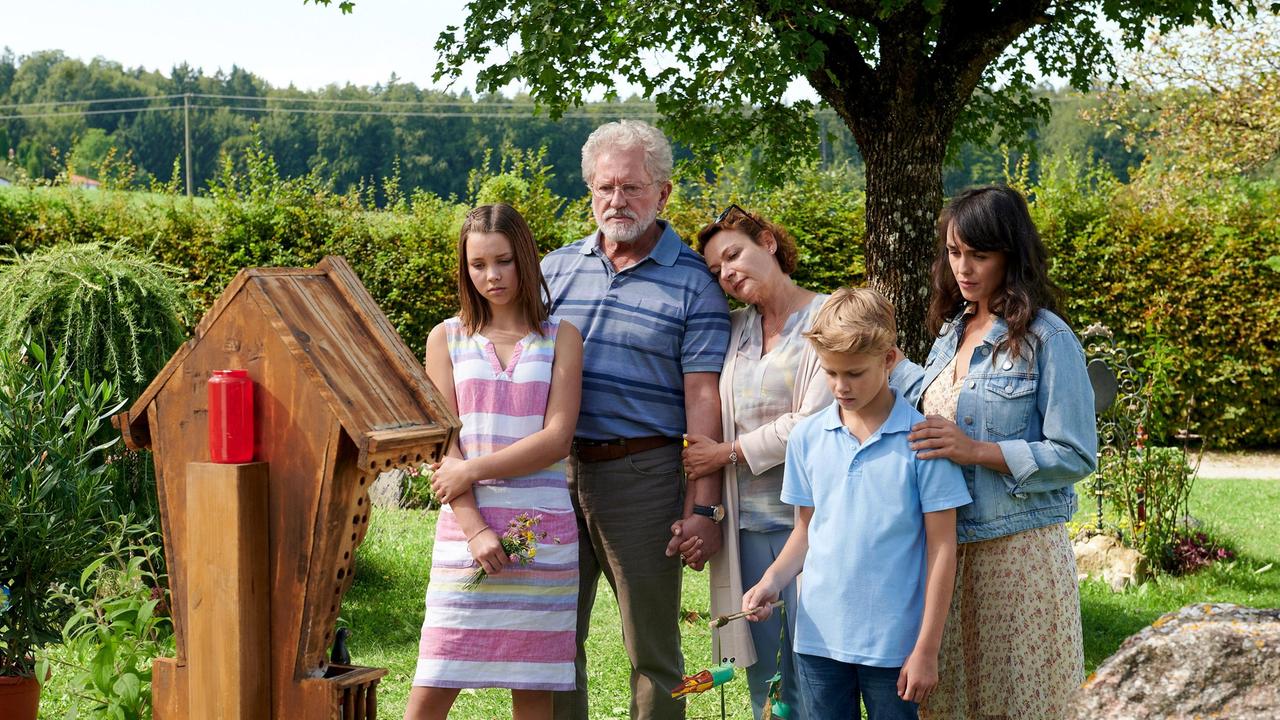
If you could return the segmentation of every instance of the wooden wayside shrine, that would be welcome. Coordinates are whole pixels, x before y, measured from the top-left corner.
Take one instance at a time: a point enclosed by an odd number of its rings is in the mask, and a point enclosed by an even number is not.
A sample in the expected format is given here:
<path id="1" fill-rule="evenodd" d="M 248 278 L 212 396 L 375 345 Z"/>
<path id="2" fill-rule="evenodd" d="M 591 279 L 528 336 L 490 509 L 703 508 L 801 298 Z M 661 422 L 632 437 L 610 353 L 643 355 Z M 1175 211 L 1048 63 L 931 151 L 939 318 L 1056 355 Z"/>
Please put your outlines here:
<path id="1" fill-rule="evenodd" d="M 176 658 L 156 659 L 153 674 L 153 701 L 156 720 L 197 718 L 363 720 L 376 716 L 376 686 L 387 670 L 328 664 L 341 599 L 352 583 L 356 550 L 368 531 L 370 486 L 380 471 L 438 459 L 458 431 L 459 422 L 431 384 L 422 368 L 342 257 L 328 257 L 313 268 L 259 268 L 242 270 L 134 405 L 113 420 L 130 448 L 153 450 L 176 641 Z M 255 462 L 241 465 L 209 464 L 206 382 L 214 369 L 246 368 L 255 385 Z"/>

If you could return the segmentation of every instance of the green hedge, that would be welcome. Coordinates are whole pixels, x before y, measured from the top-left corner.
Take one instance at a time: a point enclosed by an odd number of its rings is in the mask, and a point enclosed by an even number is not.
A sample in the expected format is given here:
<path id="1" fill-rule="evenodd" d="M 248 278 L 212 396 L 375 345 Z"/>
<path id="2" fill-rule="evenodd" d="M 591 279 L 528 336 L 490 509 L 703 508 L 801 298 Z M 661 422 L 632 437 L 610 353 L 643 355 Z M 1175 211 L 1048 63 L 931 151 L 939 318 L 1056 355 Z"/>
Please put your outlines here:
<path id="1" fill-rule="evenodd" d="M 1186 426 L 1216 446 L 1273 445 L 1280 441 L 1280 393 L 1277 386 L 1280 291 L 1280 186 L 1244 182 L 1191 198 L 1119 182 L 1104 173 L 1061 163 L 1042 174 L 1041 185 L 1029 188 L 1037 221 L 1056 258 L 1053 274 L 1068 292 L 1071 321 L 1078 330 L 1095 321 L 1112 327 L 1156 377 L 1166 379 L 1153 389 L 1158 413 L 1149 429 L 1158 439 Z M 544 251 L 581 237 L 592 228 L 586 195 L 561 199 L 548 189 L 549 170 L 538 153 L 508 153 L 497 166 L 472 172 L 467 199 L 401 193 L 393 177 L 378 188 L 391 202 L 380 210 L 371 205 L 372 190 L 337 196 L 314 177 L 281 179 L 269 157 L 252 147 L 239 174 L 227 168 L 205 198 L 53 188 L 0 189 L 0 243 L 24 252 L 56 243 L 123 240 L 167 264 L 186 269 L 201 308 L 206 308 L 241 266 L 313 264 L 326 254 L 344 254 L 412 349 L 420 356 L 428 329 L 456 311 L 454 246 L 463 215 L 473 203 L 506 200 L 526 214 Z M 677 187 L 665 214 L 683 236 L 688 237 L 734 200 L 783 223 L 796 236 L 802 256 L 797 281 L 820 291 L 863 281 L 863 198 L 857 178 L 847 172 L 801 168 L 795 180 L 779 188 L 756 190 L 731 170 L 720 173 L 718 182 L 683 182 Z"/>
<path id="2" fill-rule="evenodd" d="M 1122 338 L 1150 376 L 1166 380 L 1153 388 L 1153 437 L 1163 441 L 1184 427 L 1214 447 L 1276 445 L 1280 437 L 1280 274 L 1273 259 L 1280 255 L 1280 187 L 1274 181 L 1226 183 L 1209 192 L 1119 184 L 1109 177 L 1060 167 L 1044 176 L 1035 192 L 1034 215 L 1055 257 L 1054 275 L 1068 293 L 1070 313 L 1078 331 L 1090 322 L 1103 322 Z"/>

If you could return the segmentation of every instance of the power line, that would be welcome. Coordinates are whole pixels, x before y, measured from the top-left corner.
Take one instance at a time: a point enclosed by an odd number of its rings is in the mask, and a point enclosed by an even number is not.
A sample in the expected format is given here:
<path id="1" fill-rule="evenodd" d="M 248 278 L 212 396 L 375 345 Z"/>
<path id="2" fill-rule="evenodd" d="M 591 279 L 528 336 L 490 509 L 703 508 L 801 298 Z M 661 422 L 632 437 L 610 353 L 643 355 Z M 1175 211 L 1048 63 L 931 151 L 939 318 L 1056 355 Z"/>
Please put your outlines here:
<path id="1" fill-rule="evenodd" d="M 117 102 L 135 102 L 179 99 L 185 97 L 218 100 L 249 101 L 286 104 L 301 103 L 324 105 L 357 105 L 435 108 L 464 108 L 481 112 L 457 113 L 478 117 L 510 117 L 506 115 L 482 112 L 497 108 L 525 109 L 532 110 L 538 107 L 537 103 L 525 101 L 446 101 L 424 100 L 347 99 L 306 97 L 258 96 L 209 93 L 191 93 L 144 96 L 6 104 L 0 105 L 0 110 L 99 104 Z M 614 111 L 644 108 L 647 112 L 627 113 L 630 117 L 658 117 L 651 102 L 593 103 L 561 117 L 596 117 L 590 110 L 606 114 Z M 269 107 L 265 110 L 255 106 L 258 111 L 288 111 L 288 108 Z M 228 104 L 216 106 L 202 105 L 205 109 L 226 107 L 233 108 L 242 107 Z M 830 114 L 835 112 L 828 108 L 816 108 L 815 113 Z M 366 111 L 371 114 L 388 115 L 377 111 Z M 125 112 L 131 108 L 120 108 Z M 12 119 L 12 115 L 1 119 Z"/>
<path id="2" fill-rule="evenodd" d="M 138 96 L 115 98 L 107 98 L 76 100 L 53 101 L 7 104 L 0 104 L 0 109 L 15 109 L 39 107 L 50 107 L 72 105 L 87 105 L 117 102 L 152 101 L 157 100 L 170 100 L 180 98 L 182 94 L 172 94 L 168 95 Z"/>
<path id="3" fill-rule="evenodd" d="M 192 98 L 234 100 L 265 102 L 353 105 L 403 106 L 455 107 L 466 108 L 536 108 L 536 103 L 528 101 L 459 101 L 363 99 L 350 99 L 311 97 L 288 97 L 275 95 L 259 96 L 205 93 L 175 94 L 134 96 L 124 97 L 0 104 L 0 110 L 59 106 L 168 100 L 178 99 L 188 95 Z M 599 103 L 589 107 L 625 107 L 639 105 L 652 108 L 652 103 Z"/>
<path id="4" fill-rule="evenodd" d="M 117 109 L 70 111 L 56 111 L 41 113 L 37 113 L 6 115 L 0 115 L 0 120 L 10 120 L 33 119 L 61 117 L 75 117 L 91 115 L 123 114 L 162 111 L 168 110 L 181 109 L 183 105 L 169 105 L 165 106 L 157 106 Z"/>
<path id="5" fill-rule="evenodd" d="M 431 106 L 470 107 L 482 108 L 495 107 L 532 108 L 536 106 L 534 102 L 461 101 L 393 100 L 371 99 L 366 100 L 310 97 L 284 97 L 276 95 L 262 96 L 192 93 L 191 97 L 198 98 L 284 102 L 327 104 L 353 104 Z M 620 106 L 632 103 L 605 103 L 601 106 Z M 651 107 L 652 103 L 642 103 Z"/>
<path id="6" fill-rule="evenodd" d="M 225 110 L 235 112 L 298 114 L 309 115 L 435 118 L 502 118 L 552 121 L 549 117 L 537 117 L 520 113 L 480 112 L 456 110 L 439 112 L 425 111 L 389 111 L 374 109 L 355 110 L 311 108 L 291 108 L 256 106 L 199 104 L 190 104 L 190 109 Z M 172 105 L 93 110 L 59 110 L 44 112 L 0 115 L 0 121 L 137 113 L 181 109 L 185 107 L 182 103 Z M 572 112 L 561 115 L 561 119 L 600 119 L 617 113 L 604 111 L 596 113 Z M 654 111 L 634 113 L 625 113 L 626 117 L 653 119 L 660 116 Z M 431 107 L 431 103 L 423 103 L 419 106 Z M 191 94 L 193 98 L 206 96 Z M 24 105 L 6 107 L 30 107 Z M 524 107 L 534 108 L 532 104 Z"/>
<path id="7" fill-rule="evenodd" d="M 388 117 L 449 118 L 494 118 L 523 119 L 528 116 L 514 113 L 470 112 L 433 112 L 387 111 L 293 108 L 255 107 L 224 105 L 208 105 L 194 104 L 190 107 L 194 109 L 225 110 L 236 112 L 277 113 L 313 115 L 332 115 Z M 575 113 L 564 113 L 560 119 L 600 119 L 601 114 Z M 641 118 L 658 118 L 656 111 L 646 113 L 628 113 L 626 117 Z M 529 117 L 529 119 L 551 119 Z"/>

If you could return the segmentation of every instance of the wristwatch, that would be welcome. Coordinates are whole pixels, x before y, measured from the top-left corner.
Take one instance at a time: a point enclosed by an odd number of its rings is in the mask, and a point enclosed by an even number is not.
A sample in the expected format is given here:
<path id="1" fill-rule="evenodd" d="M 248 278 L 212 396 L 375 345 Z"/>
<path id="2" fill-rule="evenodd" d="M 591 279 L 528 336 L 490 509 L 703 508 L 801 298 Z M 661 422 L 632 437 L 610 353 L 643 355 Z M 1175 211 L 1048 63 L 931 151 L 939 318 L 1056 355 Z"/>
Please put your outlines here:
<path id="1" fill-rule="evenodd" d="M 713 520 L 714 522 L 719 523 L 724 519 L 725 513 L 724 506 L 720 504 L 708 506 L 694 504 L 693 509 L 693 514 L 705 516 Z"/>

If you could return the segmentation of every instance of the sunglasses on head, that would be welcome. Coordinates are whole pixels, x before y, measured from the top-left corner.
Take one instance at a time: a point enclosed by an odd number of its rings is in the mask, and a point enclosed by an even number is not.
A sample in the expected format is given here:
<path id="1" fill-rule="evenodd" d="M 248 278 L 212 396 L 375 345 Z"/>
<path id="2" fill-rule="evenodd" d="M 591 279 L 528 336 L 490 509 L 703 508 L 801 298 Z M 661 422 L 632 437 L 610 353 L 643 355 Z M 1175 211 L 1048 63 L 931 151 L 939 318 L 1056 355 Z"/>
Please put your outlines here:
<path id="1" fill-rule="evenodd" d="M 731 220 L 735 213 L 745 218 L 755 225 L 759 229 L 763 230 L 764 226 L 749 213 L 741 207 L 735 203 L 728 206 L 718 215 L 715 222 L 720 223 Z"/>

